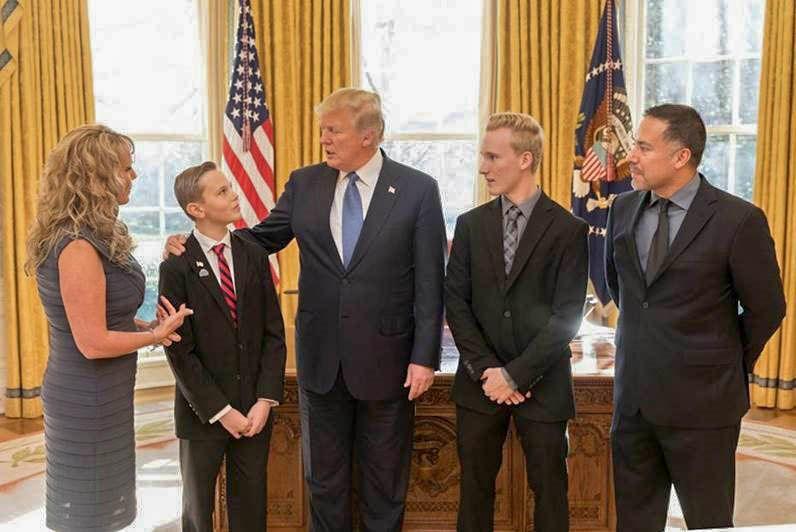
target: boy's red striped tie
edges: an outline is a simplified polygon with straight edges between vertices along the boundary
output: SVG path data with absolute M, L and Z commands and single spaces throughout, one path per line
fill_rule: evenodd
M 218 258 L 218 262 L 220 275 L 220 284 L 223 295 L 230 312 L 233 323 L 237 324 L 237 303 L 234 286 L 229 266 L 224 256 L 225 243 L 219 243 L 211 248 Z

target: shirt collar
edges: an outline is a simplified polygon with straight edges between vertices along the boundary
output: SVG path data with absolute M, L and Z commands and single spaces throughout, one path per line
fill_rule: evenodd
M 525 201 L 517 206 L 525 218 L 529 219 L 532 212 L 541 195 L 541 190 L 537 185 L 535 192 Z M 504 216 L 508 214 L 508 210 L 515 204 L 506 197 L 502 195 L 501 198 L 502 211 Z
M 355 171 L 360 181 L 366 186 L 370 187 L 374 186 L 381 172 L 383 164 L 383 157 L 380 149 L 377 149 L 372 158 L 361 167 Z M 338 181 L 344 180 L 350 172 L 339 171 Z
M 194 228 L 193 233 L 204 253 L 209 256 L 209 254 L 214 246 L 220 243 L 224 243 L 227 247 L 231 247 L 230 232 L 227 230 L 224 237 L 221 240 L 217 241 L 210 237 L 203 234 L 196 228 Z
M 673 194 L 669 199 L 673 204 L 682 209 L 687 211 L 694 199 L 698 191 L 701 181 L 698 171 L 687 183 Z M 650 206 L 654 205 L 660 197 L 655 192 L 651 192 L 650 201 Z

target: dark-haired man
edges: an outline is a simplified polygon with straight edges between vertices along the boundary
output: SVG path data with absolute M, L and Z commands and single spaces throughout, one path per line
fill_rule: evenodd
M 668 104 L 647 109 L 639 127 L 635 146 L 629 157 L 634 190 L 616 198 L 609 214 L 606 238 L 606 273 L 609 289 L 621 312 L 616 335 L 617 351 L 612 439 L 618 530 L 635 532 L 664 530 L 671 485 L 676 488 L 688 529 L 732 527 L 736 449 L 742 416 L 749 408 L 747 378 L 765 344 L 784 318 L 785 302 L 773 243 L 764 213 L 754 205 L 711 186 L 697 170 L 704 150 L 706 135 L 704 123 L 693 107 Z

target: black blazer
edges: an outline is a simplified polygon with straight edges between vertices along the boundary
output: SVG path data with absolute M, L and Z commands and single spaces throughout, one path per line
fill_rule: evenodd
M 503 225 L 500 198 L 460 215 L 457 222 L 446 278 L 446 317 L 461 356 L 451 397 L 457 404 L 484 413 L 495 413 L 502 408 L 513 408 L 517 414 L 538 421 L 562 421 L 575 416 L 569 344 L 581 325 L 588 275 L 588 225 L 565 210 L 542 193 L 532 213 L 520 240 L 510 275 L 506 280 L 503 255 Z M 512 407 L 498 405 L 485 396 L 480 381 L 484 369 L 504 366 L 523 394 L 532 389 L 532 397 L 520 405 Z
M 233 234 L 231 240 L 238 313 L 238 327 L 234 326 L 217 280 L 197 240 L 191 234 L 186 242 L 186 252 L 180 256 L 171 255 L 160 266 L 159 292 L 177 308 L 183 303 L 194 311 L 177 331 L 182 340 L 164 349 L 176 379 L 175 420 L 177 437 L 189 439 L 206 439 L 227 438 L 229 434 L 218 421 L 212 425 L 207 422 L 228 404 L 245 415 L 258 398 L 267 398 L 282 402 L 286 352 L 283 321 L 270 272 L 268 256 L 262 248 Z M 203 269 L 210 275 L 199 276 Z
M 299 297 L 296 327 L 297 374 L 301 387 L 317 393 L 326 393 L 332 388 L 341 365 L 347 387 L 355 398 L 365 400 L 386 400 L 408 393 L 403 388 L 408 364 L 412 362 L 435 368 L 439 366 L 443 312 L 444 257 L 447 243 L 437 180 L 421 172 L 385 158 L 349 269 L 344 268 L 331 233 L 329 217 L 339 172 L 323 163 L 294 170 L 276 205 L 267 218 L 246 232 L 255 238 L 271 253 L 281 250 L 296 238 L 300 254 Z
M 768 339 L 778 327 L 785 314 L 785 300 L 773 243 L 763 211 L 754 205 L 714 187 L 700 175 L 701 183 L 664 263 L 650 285 L 646 286 L 635 243 L 635 228 L 641 213 L 648 201 L 649 192 L 633 191 L 618 196 L 610 209 L 606 234 L 605 269 L 609 291 L 621 310 L 616 335 L 615 411 L 632 416 L 639 408 L 647 419 L 659 425 L 701 428 L 728 426 L 737 423 L 749 407 L 747 378 Z

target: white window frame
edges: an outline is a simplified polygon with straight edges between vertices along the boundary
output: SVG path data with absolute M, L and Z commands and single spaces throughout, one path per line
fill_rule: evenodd
M 143 348 L 139 350 L 138 367 L 135 390 L 175 385 L 175 380 L 167 362 L 165 352 L 162 346 L 151 348 Z M 204 109 L 203 130 L 202 134 L 182 134 L 153 133 L 141 131 L 124 131 L 136 144 L 143 142 L 203 142 L 202 153 L 203 161 L 208 159 L 210 141 L 207 120 L 207 111 L 209 107 L 207 99 L 207 75 L 202 75 L 202 87 L 201 96 L 204 100 Z M 158 213 L 161 240 L 165 242 L 165 218 L 166 214 L 183 212 L 179 206 L 167 206 L 165 202 L 167 192 L 164 182 L 166 178 L 162 166 L 158 178 L 159 193 L 157 206 L 121 206 L 122 218 L 125 213 Z M 193 0 L 196 7 L 197 16 L 201 18 L 201 10 L 205 8 L 205 4 L 200 0 Z M 197 44 L 201 61 L 205 61 L 204 54 L 201 53 L 202 39 L 200 26 Z M 232 2 L 229 9 L 232 10 Z M 208 66 L 203 64 L 204 69 Z
M 351 32 L 350 63 L 352 71 L 352 83 L 353 87 L 365 88 L 362 83 L 361 50 L 362 6 L 368 0 L 351 0 Z M 464 132 L 424 133 L 426 132 L 408 133 L 385 132 L 383 142 L 398 141 L 424 141 L 428 142 L 469 141 L 476 144 L 476 153 L 481 133 L 477 130 L 471 133 Z M 472 169 L 475 177 L 472 189 L 472 197 L 471 206 L 476 206 L 478 202 L 477 192 L 478 188 L 478 154 L 476 154 L 476 167 Z M 440 163 L 440 175 L 446 175 L 446 159 L 443 157 Z M 453 235 L 448 235 L 451 240 Z
M 634 127 L 637 127 L 645 109 L 645 73 L 647 64 L 678 62 L 685 62 L 689 65 L 694 62 L 708 62 L 724 60 L 733 61 L 733 92 L 732 118 L 733 124 L 738 124 L 740 111 L 741 70 L 740 63 L 746 59 L 762 59 L 762 53 L 748 53 L 701 56 L 696 60 L 687 56 L 646 59 L 646 8 L 647 0 L 628 0 L 622 4 L 624 9 L 624 34 L 623 51 L 626 65 L 630 67 L 625 72 L 629 103 L 634 119 Z M 727 187 L 732 194 L 736 189 L 736 155 L 737 137 L 748 135 L 757 137 L 757 125 L 742 125 L 706 125 L 709 143 L 711 136 L 727 135 L 729 139 L 728 151 L 729 157 L 728 164 Z M 686 103 L 690 104 L 693 90 L 692 71 L 688 67 L 686 85 Z M 738 20 L 741 15 L 739 3 L 733 3 L 730 18 Z

